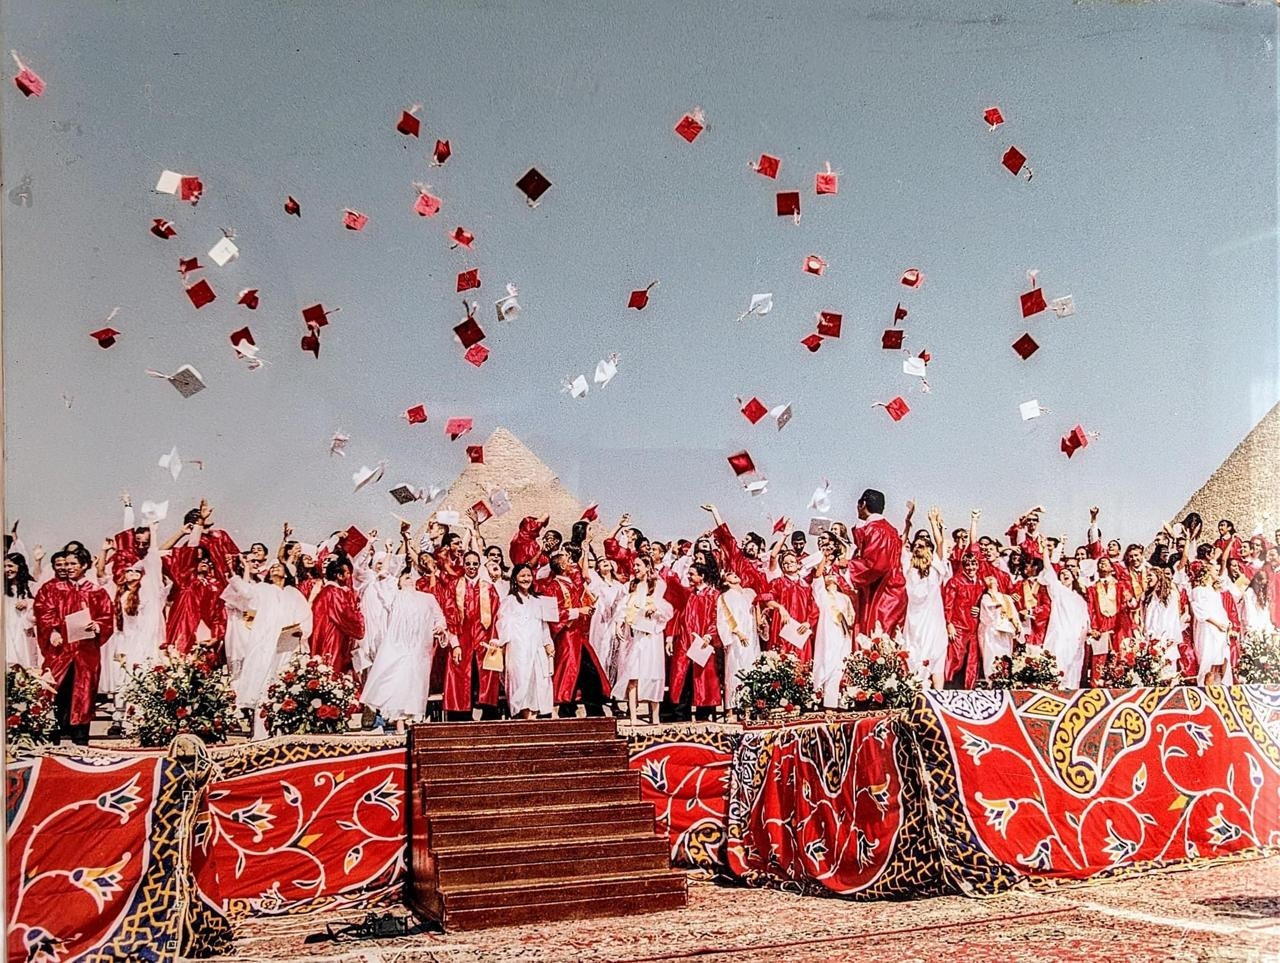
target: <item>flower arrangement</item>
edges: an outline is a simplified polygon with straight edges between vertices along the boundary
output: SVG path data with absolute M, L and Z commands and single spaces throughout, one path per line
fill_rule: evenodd
M 1155 640 L 1149 640 L 1140 635 L 1121 640 L 1118 651 L 1112 652 L 1101 673 L 1100 685 L 1107 688 L 1158 687 L 1175 685 L 1179 682 L 1176 662 L 1167 658 L 1165 644 Z
M 986 680 L 989 687 L 995 689 L 1030 688 L 1049 689 L 1060 688 L 1062 684 L 1062 672 L 1054 655 L 1038 645 L 1026 645 L 1012 656 L 1002 656 L 997 658 L 991 674 Z
M 54 707 L 55 690 L 48 675 L 37 675 L 21 665 L 13 664 L 8 667 L 6 673 L 6 735 L 9 746 L 24 747 L 52 743 L 57 729 Z
M 760 719 L 776 713 L 798 713 L 812 710 L 815 704 L 815 696 L 812 684 L 812 662 L 800 662 L 793 654 L 767 650 L 750 667 L 737 673 L 742 685 L 738 691 L 738 710 L 744 718 Z
M 1280 630 L 1262 631 L 1255 630 L 1248 633 L 1242 642 L 1240 655 L 1236 670 L 1238 681 L 1246 683 L 1280 683 Z
M 355 682 L 350 676 L 336 673 L 324 659 L 299 651 L 282 667 L 279 677 L 268 686 L 266 701 L 260 709 L 268 731 L 274 734 L 295 734 L 336 733 L 346 728 L 348 717 L 360 711 L 360 706 L 355 697 Z
M 126 670 L 130 680 L 126 685 L 124 696 L 127 707 L 125 721 L 126 734 L 145 747 L 166 746 L 176 735 L 190 733 L 209 743 L 223 742 L 239 727 L 234 693 L 227 668 L 218 664 L 217 653 L 209 646 L 195 646 L 185 655 L 171 650 L 158 661 L 144 667 L 136 665 Z
M 884 634 L 877 633 L 870 636 L 860 635 L 856 637 L 852 652 L 845 661 L 841 690 L 841 705 L 845 708 L 862 711 L 909 707 L 921 690 L 921 683 L 909 666 L 908 654 L 895 640 Z

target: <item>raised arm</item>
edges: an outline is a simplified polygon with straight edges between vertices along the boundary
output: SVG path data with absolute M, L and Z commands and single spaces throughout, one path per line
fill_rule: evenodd
M 903 525 L 902 537 L 904 542 L 909 542 L 911 537 L 911 527 L 914 515 L 915 505 L 914 501 L 908 500 L 906 504 L 906 513 Z

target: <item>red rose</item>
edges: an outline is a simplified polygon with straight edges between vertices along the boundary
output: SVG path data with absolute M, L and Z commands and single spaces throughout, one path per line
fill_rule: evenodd
M 312 691 L 317 690 L 320 686 L 320 680 L 313 678 L 307 681 L 306 688 Z
M 21 723 L 20 715 L 14 714 L 8 717 L 6 723 L 7 727 L 15 727 Z
M 224 722 L 220 719 L 215 719 L 213 723 L 213 727 L 215 730 L 220 731 L 224 728 Z
M 793 704 L 788 702 L 785 706 L 786 711 L 792 711 L 796 708 Z
M 291 698 L 286 698 L 281 705 L 281 710 L 285 712 L 292 712 L 297 708 L 297 704 L 295 700 Z
M 878 692 L 874 694 L 873 698 L 876 703 L 883 703 L 884 699 L 883 693 Z
M 900 661 L 904 662 L 908 662 L 908 654 L 904 651 L 899 651 L 897 654 Z
M 178 694 L 175 688 L 169 687 L 164 690 L 163 697 L 164 701 L 171 702 L 175 700 Z
M 162 674 L 165 670 L 164 666 L 159 664 L 153 667 L 152 672 L 156 674 Z
M 770 683 L 770 687 L 772 691 L 777 691 L 782 689 L 782 682 L 776 680 Z
M 296 676 L 293 672 L 286 672 L 282 677 L 282 681 L 286 683 L 291 683 L 295 680 Z
M 181 706 L 177 708 L 175 715 L 179 719 L 183 719 L 189 715 L 189 708 L 185 706 Z
M 855 695 L 855 700 L 860 702 L 867 701 L 868 697 L 868 693 L 864 690 L 859 690 Z
M 347 710 L 347 715 L 352 716 L 361 715 L 363 711 L 359 703 L 352 703 Z
M 766 707 L 765 701 L 761 699 L 757 699 L 755 703 L 755 708 L 762 709 Z

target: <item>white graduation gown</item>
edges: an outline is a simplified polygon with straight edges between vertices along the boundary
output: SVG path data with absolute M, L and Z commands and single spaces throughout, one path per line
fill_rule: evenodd
M 629 590 L 619 599 L 615 616 L 615 632 L 618 650 L 617 660 L 618 668 L 612 692 L 614 699 L 625 699 L 629 682 L 637 681 L 637 701 L 662 702 L 666 673 L 664 627 L 673 616 L 673 608 L 665 598 L 665 583 L 658 577 L 650 597 L 647 583 L 642 583 L 633 591 Z M 646 600 L 653 602 L 653 615 L 645 615 Z M 627 613 L 635 605 L 634 620 L 627 625 Z
M 310 637 L 312 628 L 312 610 L 307 601 L 294 586 L 279 587 L 265 583 L 245 583 L 248 588 L 248 600 L 255 608 L 256 615 L 252 625 L 239 680 L 235 687 L 237 707 L 255 707 L 265 700 L 268 687 L 278 676 L 283 666 L 299 648 L 305 648 L 305 640 Z M 300 636 L 294 646 L 285 639 L 286 651 L 280 651 L 281 630 L 290 625 L 299 625 Z
M 1068 689 L 1080 688 L 1088 640 L 1090 622 L 1087 601 L 1078 593 L 1062 583 L 1047 568 L 1040 573 L 1039 580 L 1048 592 L 1051 608 L 1044 640 L 1044 648 L 1053 655 L 1062 673 L 1062 687 Z
M 904 549 L 902 556 L 902 567 L 906 583 L 907 606 L 903 630 L 904 645 L 912 672 L 923 681 L 928 680 L 936 670 L 945 668 L 948 639 L 942 592 L 942 587 L 947 577 L 946 562 L 935 553 L 926 576 L 921 577 L 911 564 L 911 549 Z
M 1194 619 L 1193 641 L 1199 662 L 1197 683 L 1202 686 L 1209 671 L 1217 666 L 1222 666 L 1222 684 L 1232 684 L 1230 661 L 1229 640 L 1227 634 L 1210 624 L 1208 620 L 1212 619 L 1222 625 L 1229 625 L 1229 620 L 1219 590 L 1212 586 L 1198 586 L 1191 592 L 1191 606 Z
M 226 626 L 224 638 L 224 652 L 233 686 L 237 684 L 245 657 L 252 643 L 252 621 L 256 620 L 256 614 L 253 587 L 257 584 L 239 575 L 232 575 L 221 595 L 226 614 Z
M 387 572 L 376 573 L 370 570 L 370 576 L 364 581 L 359 594 L 360 607 L 365 623 L 365 634 L 353 651 L 353 666 L 357 672 L 371 667 L 388 632 L 391 609 L 398 596 L 398 577 Z
M 6 658 L 6 663 L 21 665 L 37 674 L 41 673 L 42 661 L 36 640 L 32 598 L 20 599 L 4 595 L 4 623 Z M 18 611 L 15 604 L 19 601 L 25 602 L 26 607 L 24 611 Z
M 991 677 L 997 658 L 1012 655 L 1012 649 L 1016 636 L 1016 631 L 1005 614 L 1002 604 L 985 591 L 980 600 L 978 633 L 984 676 Z
M 513 715 L 527 709 L 539 715 L 551 712 L 554 706 L 552 679 L 552 657 L 547 654 L 545 647 L 552 642 L 548 624 L 540 617 L 534 604 L 528 596 L 521 600 L 510 594 L 499 605 L 496 643 L 503 647 L 505 681 L 509 710 Z
M 751 667 L 760 656 L 760 643 L 754 610 L 755 590 L 738 586 L 723 591 L 717 604 L 717 629 L 723 648 L 725 659 L 724 681 L 725 703 L 729 707 L 735 705 L 737 692 L 741 685 L 739 673 Z
M 1254 590 L 1251 586 L 1243 594 L 1243 623 L 1246 632 L 1271 632 L 1275 627 L 1272 622 L 1268 606 L 1260 603 Z
M 425 714 L 431 670 L 436 647 L 434 634 L 445 629 L 444 615 L 435 596 L 410 588 L 393 590 L 389 614 L 383 636 L 366 678 L 361 697 L 366 705 L 376 708 L 387 722 L 402 719 L 421 720 Z
M 606 581 L 594 572 L 588 572 L 587 585 L 596 602 L 592 611 L 589 633 L 590 644 L 603 666 L 608 677 L 607 683 L 611 688 L 617 673 L 617 646 L 614 632 L 617 606 L 626 593 L 627 583 L 614 580 Z
M 142 577 L 138 590 L 138 612 L 133 616 L 121 611 L 119 628 L 103 648 L 111 650 L 111 661 L 104 660 L 102 674 L 110 687 L 106 691 L 119 692 L 128 681 L 125 670 L 116 660 L 115 656 L 123 656 L 126 667 L 144 666 L 159 659 L 161 647 L 165 641 L 164 610 L 166 595 L 164 582 L 162 553 L 153 547 L 142 560 Z
M 812 680 L 814 688 L 822 693 L 823 706 L 827 708 L 840 708 L 840 692 L 845 660 L 852 651 L 852 638 L 848 627 L 853 624 L 853 612 L 851 600 L 839 591 L 828 591 L 823 577 L 813 579 L 812 590 L 819 615 L 814 637 Z M 839 620 L 840 615 L 844 620 L 843 627 Z

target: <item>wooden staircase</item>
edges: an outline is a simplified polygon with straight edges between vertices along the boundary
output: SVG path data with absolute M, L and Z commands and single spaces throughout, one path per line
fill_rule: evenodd
M 637 914 L 683 907 L 687 900 L 686 876 L 670 869 L 668 839 L 656 832 L 654 806 L 641 802 L 639 774 L 629 768 L 626 741 L 618 737 L 615 720 L 599 718 L 415 725 L 409 732 L 411 880 L 408 901 L 416 913 L 452 931 L 565 919 Z

